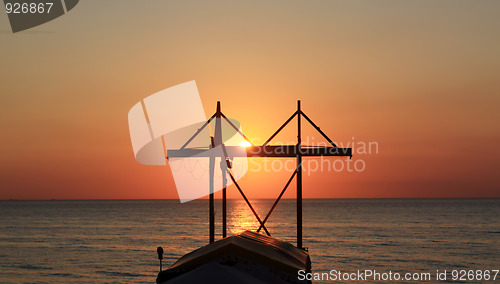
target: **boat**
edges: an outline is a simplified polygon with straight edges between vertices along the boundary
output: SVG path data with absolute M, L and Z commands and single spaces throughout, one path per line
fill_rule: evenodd
M 193 251 L 183 256 L 167 269 L 159 272 L 156 282 L 160 284 L 193 283 L 310 283 L 310 281 L 299 281 L 297 276 L 300 270 L 307 272 L 311 272 L 311 260 L 307 251 L 300 249 L 289 243 L 275 238 L 247 230 L 211 243 Z

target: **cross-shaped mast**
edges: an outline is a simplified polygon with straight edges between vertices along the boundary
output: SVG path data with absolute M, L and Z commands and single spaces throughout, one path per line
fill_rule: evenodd
M 223 237 L 226 237 L 227 225 L 226 227 L 227 216 L 226 195 L 227 179 L 226 174 L 229 176 L 236 187 L 257 219 L 260 225 L 257 231 L 258 233 L 263 228 L 267 235 L 271 235 L 265 226 L 266 222 L 275 208 L 291 182 L 296 176 L 297 188 L 296 194 L 297 210 L 297 247 L 303 249 L 302 236 L 302 157 L 343 156 L 347 156 L 352 157 L 352 148 L 339 148 L 301 109 L 300 99 L 297 103 L 297 109 L 292 115 L 263 145 L 259 146 L 253 145 L 249 139 L 221 112 L 220 102 L 217 102 L 217 108 L 215 114 L 178 150 L 168 150 L 167 154 L 167 158 L 174 157 L 210 157 L 210 164 L 209 221 L 209 229 L 210 243 L 215 242 L 215 220 L 214 197 L 214 183 L 215 157 L 203 149 L 193 148 L 186 148 L 193 139 L 209 124 L 215 119 L 215 128 L 214 135 L 211 139 L 211 149 L 221 145 L 223 152 L 220 165 L 222 173 L 222 231 Z M 245 140 L 251 144 L 246 150 L 246 155 L 234 156 L 235 157 L 259 157 L 282 158 L 296 158 L 296 168 L 263 221 L 256 212 L 234 177 L 231 171 L 231 162 L 228 156 L 228 150 L 232 153 L 240 153 L 243 151 L 230 151 L 234 148 L 241 148 L 241 146 L 231 146 L 225 145 L 222 136 L 222 118 L 232 126 Z M 330 146 L 318 147 L 302 146 L 301 127 L 301 121 L 302 117 L 308 122 L 329 142 Z M 286 126 L 292 121 L 297 116 L 297 145 L 268 145 L 273 138 Z

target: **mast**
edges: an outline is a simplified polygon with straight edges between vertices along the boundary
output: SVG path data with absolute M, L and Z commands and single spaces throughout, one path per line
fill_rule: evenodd
M 299 99 L 297 102 L 297 122 L 298 120 L 297 148 L 296 152 L 297 156 L 297 180 L 296 178 L 297 185 L 296 192 L 297 214 L 297 247 L 303 249 L 302 242 L 302 165 L 301 142 L 301 103 Z
M 210 156 L 212 157 L 208 158 L 210 159 L 209 164 L 209 177 L 210 187 L 209 194 L 209 242 L 212 243 L 215 241 L 215 220 L 214 199 L 214 175 L 215 161 L 215 157 Z M 213 149 L 214 145 L 214 139 L 215 138 L 211 137 L 211 146 Z
M 220 166 L 221 171 L 222 175 L 222 182 L 223 186 L 222 191 L 222 238 L 226 237 L 226 216 L 227 212 L 226 205 L 226 196 L 227 178 L 226 174 L 227 170 L 227 164 L 226 157 L 221 157 Z M 215 143 L 215 146 L 223 145 L 222 132 L 222 117 L 221 106 L 220 101 L 217 101 L 217 107 L 215 115 L 215 135 L 214 139 Z

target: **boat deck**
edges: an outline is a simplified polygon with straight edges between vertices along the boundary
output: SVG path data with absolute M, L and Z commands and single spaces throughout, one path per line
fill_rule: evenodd
M 306 281 L 298 281 L 298 270 L 311 271 L 311 262 L 309 254 L 305 251 L 296 247 L 289 243 L 251 231 L 245 231 L 204 246 L 185 255 L 175 262 L 172 266 L 158 274 L 157 283 L 166 283 L 170 284 L 177 283 L 309 283 Z

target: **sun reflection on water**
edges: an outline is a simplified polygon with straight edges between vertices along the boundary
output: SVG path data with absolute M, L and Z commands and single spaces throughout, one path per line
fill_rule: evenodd
M 228 235 L 235 234 L 245 230 L 251 230 L 256 231 L 259 227 L 259 223 L 254 215 L 247 205 L 244 200 L 234 200 L 231 205 L 228 209 L 228 215 L 230 216 L 227 221 L 228 223 Z M 251 204 L 259 214 L 263 214 L 258 201 Z

